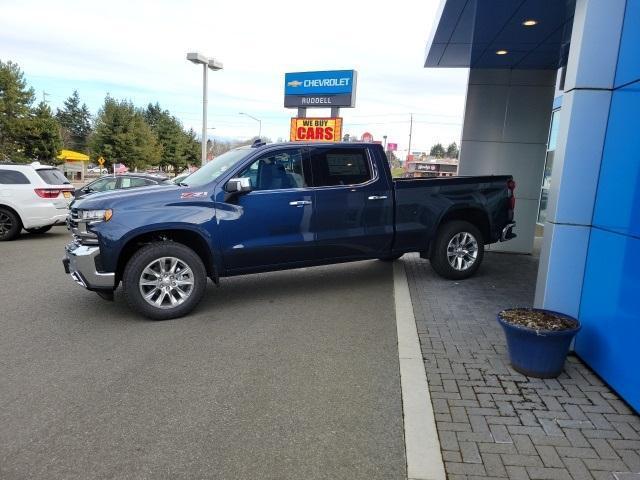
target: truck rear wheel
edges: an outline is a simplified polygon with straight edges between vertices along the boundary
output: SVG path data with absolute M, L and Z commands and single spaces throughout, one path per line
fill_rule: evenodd
M 484 253 L 484 240 L 481 232 L 476 226 L 466 221 L 456 220 L 442 225 L 438 231 L 430 259 L 433 269 L 442 277 L 456 280 L 468 278 L 476 272 L 482 262 Z
M 164 320 L 184 316 L 194 309 L 201 300 L 205 292 L 207 279 L 205 267 L 201 259 L 193 250 L 182 244 L 169 241 L 163 241 L 144 246 L 133 255 L 126 265 L 123 276 L 123 287 L 126 299 L 131 308 L 149 318 L 156 320 Z

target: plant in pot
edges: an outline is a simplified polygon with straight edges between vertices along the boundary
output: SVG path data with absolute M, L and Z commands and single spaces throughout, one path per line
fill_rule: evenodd
M 517 371 L 527 376 L 541 378 L 555 378 L 562 372 L 572 339 L 580 329 L 580 322 L 576 319 L 561 313 L 548 310 L 529 308 L 513 308 L 499 312 L 497 318 L 505 333 L 511 365 Z

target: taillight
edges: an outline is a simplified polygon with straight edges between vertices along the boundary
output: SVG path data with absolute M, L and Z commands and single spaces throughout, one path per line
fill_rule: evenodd
M 38 188 L 33 190 L 35 191 L 35 192 L 39 197 L 44 198 L 50 199 L 57 198 L 63 190 L 59 189 L 43 188 Z
M 507 182 L 507 187 L 510 193 L 508 207 L 509 205 L 509 210 L 514 210 L 516 200 L 514 192 L 516 185 L 515 181 L 512 179 Z

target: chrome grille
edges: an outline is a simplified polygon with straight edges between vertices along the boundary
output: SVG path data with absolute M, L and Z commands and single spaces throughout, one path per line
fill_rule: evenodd
M 72 208 L 67 219 L 67 227 L 71 232 L 75 243 L 82 245 L 97 245 L 98 243 L 97 236 L 93 233 L 87 230 L 87 222 L 80 220 L 78 208 Z

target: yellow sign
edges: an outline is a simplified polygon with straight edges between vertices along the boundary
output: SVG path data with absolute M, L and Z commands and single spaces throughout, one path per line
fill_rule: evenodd
M 290 141 L 303 141 L 326 142 L 339 142 L 342 138 L 342 118 L 291 118 Z
M 98 160 L 97 160 L 100 165 L 100 166 L 104 165 L 105 161 L 103 157 L 99 157 Z

